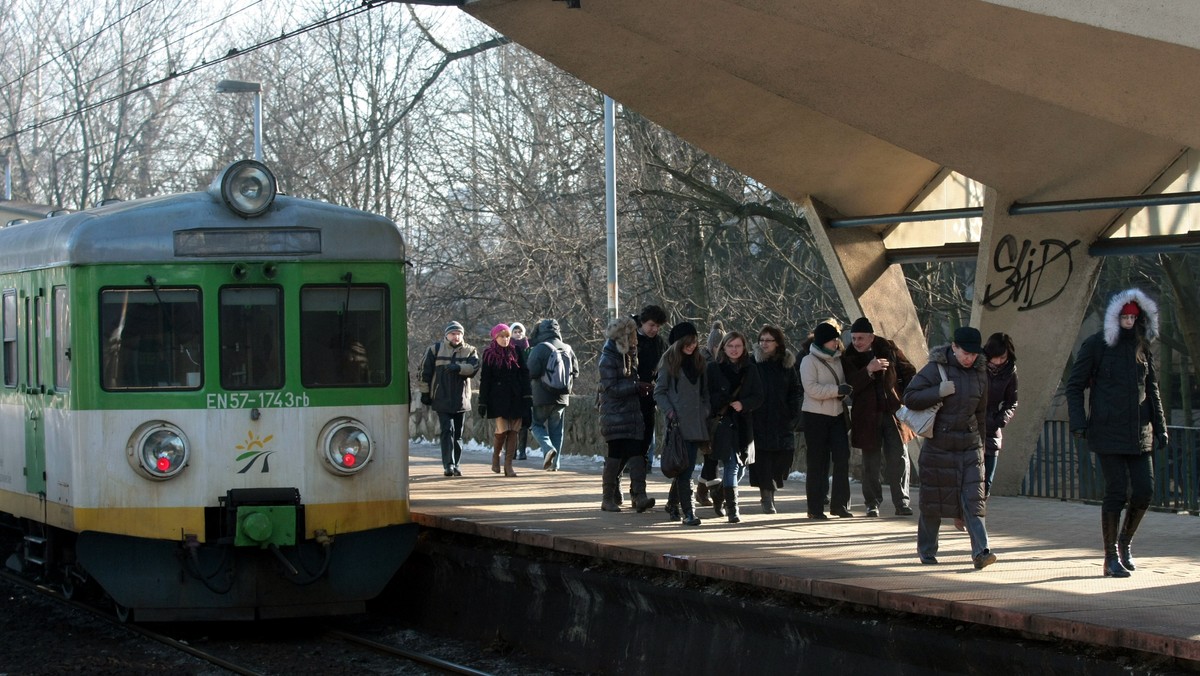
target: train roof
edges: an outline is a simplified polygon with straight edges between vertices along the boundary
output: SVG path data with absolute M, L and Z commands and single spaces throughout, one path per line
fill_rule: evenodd
M 250 218 L 240 217 L 209 192 L 194 192 L 112 203 L 83 211 L 0 228 L 0 270 L 7 271 L 73 265 L 227 259 L 402 261 L 406 255 L 403 238 L 396 224 L 385 217 L 333 204 L 279 195 L 264 214 Z

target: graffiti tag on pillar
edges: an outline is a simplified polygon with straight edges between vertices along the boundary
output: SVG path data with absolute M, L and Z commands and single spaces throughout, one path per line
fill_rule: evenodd
M 1036 245 L 1028 239 L 1019 245 L 1014 235 L 1006 235 L 1000 240 L 993 254 L 993 271 L 1003 277 L 1003 284 L 994 290 L 992 284 L 988 284 L 983 301 L 984 306 L 996 308 L 1012 303 L 1018 303 L 1018 311 L 1030 310 L 1050 303 L 1063 292 L 1073 270 L 1072 249 L 1081 242 L 1077 239 L 1069 243 L 1054 239 L 1044 239 Z M 1050 286 L 1044 287 L 1042 281 L 1047 281 Z

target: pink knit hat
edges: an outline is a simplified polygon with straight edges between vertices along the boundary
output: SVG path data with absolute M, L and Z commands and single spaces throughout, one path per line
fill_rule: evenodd
M 493 328 L 490 333 L 491 339 L 495 340 L 498 335 L 503 332 L 511 334 L 509 326 L 505 324 L 501 323 Z

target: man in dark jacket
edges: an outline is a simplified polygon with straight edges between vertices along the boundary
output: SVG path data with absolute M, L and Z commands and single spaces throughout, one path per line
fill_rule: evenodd
M 570 393 L 551 392 L 542 380 L 549 359 L 553 351 L 557 351 L 563 359 L 573 381 L 578 374 L 578 361 L 571 346 L 562 341 L 560 326 L 556 319 L 541 319 L 531 334 L 532 346 L 527 359 L 532 389 L 532 421 L 531 432 L 544 454 L 543 470 L 557 471 L 560 466 L 563 438 L 565 410 L 569 403 Z
M 869 517 L 878 517 L 883 498 L 881 474 L 885 472 L 896 514 L 903 516 L 912 515 L 909 492 L 909 455 L 894 414 L 901 406 L 900 396 L 917 371 L 893 341 L 876 335 L 868 319 L 860 316 L 851 327 L 851 348 L 841 357 L 846 377 L 854 392 L 851 414 L 851 445 L 861 449 L 863 458 L 862 492 Z
M 476 349 L 463 341 L 464 327 L 456 321 L 452 321 L 445 327 L 444 338 L 427 349 L 423 362 L 418 387 L 422 404 L 429 406 L 438 413 L 441 431 L 441 450 L 445 476 L 461 476 L 459 465 L 462 453 L 463 414 L 470 409 L 472 392 L 470 380 L 478 370 L 479 362 Z
M 642 448 L 647 473 L 653 465 L 654 443 L 656 423 L 653 389 L 657 379 L 659 361 L 669 346 L 665 337 L 660 332 L 667 320 L 666 311 L 658 305 L 646 305 L 634 319 L 638 326 L 637 336 L 639 399 L 643 420 L 643 430 Z

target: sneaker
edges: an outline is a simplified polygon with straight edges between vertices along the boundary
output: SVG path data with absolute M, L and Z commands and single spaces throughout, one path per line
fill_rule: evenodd
M 911 507 L 906 505 L 897 507 L 895 512 L 897 516 L 912 516 L 914 513 Z
M 455 476 L 454 475 L 453 470 L 448 468 L 444 470 L 444 476 L 449 477 Z
M 453 476 L 457 477 L 461 477 L 462 475 L 461 470 L 456 466 L 452 468 L 452 470 Z
M 982 553 L 975 557 L 973 561 L 975 569 L 980 570 L 997 561 L 997 556 L 988 549 L 983 551 Z
M 866 517 L 876 518 L 880 516 L 880 512 L 879 512 L 878 508 L 873 507 L 866 510 Z

